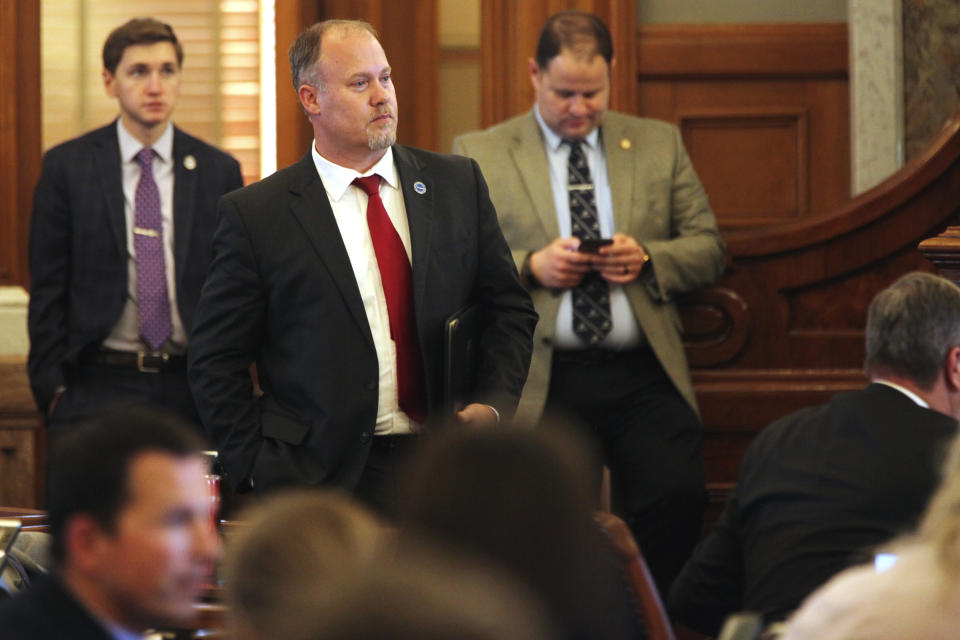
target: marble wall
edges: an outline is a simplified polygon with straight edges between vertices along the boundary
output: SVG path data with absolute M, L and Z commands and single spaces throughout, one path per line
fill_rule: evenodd
M 960 3 L 956 0 L 903 0 L 903 68 L 905 125 L 904 133 L 906 157 L 908 161 L 922 151 L 936 135 L 947 118 L 960 108 L 960 24 Z

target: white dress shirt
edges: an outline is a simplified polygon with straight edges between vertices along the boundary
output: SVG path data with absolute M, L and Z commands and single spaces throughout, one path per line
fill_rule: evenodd
M 133 231 L 135 216 L 135 193 L 142 172 L 135 155 L 145 146 L 124 128 L 121 119 L 117 119 L 117 129 L 121 159 L 128 271 L 128 287 L 127 298 L 119 320 L 103 343 L 105 348 L 131 352 L 152 350 L 140 337 L 137 298 L 137 285 L 135 244 Z M 164 254 L 167 288 L 171 311 L 172 335 L 162 346 L 160 350 L 176 354 L 185 353 L 187 345 L 187 336 L 177 306 L 174 247 L 173 195 L 174 186 L 173 128 L 172 122 L 152 146 L 156 154 L 152 164 L 152 172 L 159 191 L 161 210 Z
M 375 430 L 375 435 L 390 435 L 416 432 L 420 427 L 398 407 L 396 369 L 396 350 L 390 332 L 388 311 L 375 252 L 366 219 L 368 196 L 359 187 L 351 185 L 355 178 L 376 175 L 381 176 L 380 193 L 384 206 L 403 244 L 409 260 L 411 255 L 411 245 L 408 220 L 398 174 L 394 165 L 392 148 L 388 148 L 385 154 L 370 170 L 363 174 L 331 162 L 317 153 L 315 141 L 311 148 L 313 160 L 325 189 L 354 273 L 373 338 L 379 365 L 378 409 Z
M 560 237 L 572 237 L 568 187 L 568 161 L 571 148 L 563 144 L 563 140 L 544 123 L 536 105 L 534 113 L 542 133 L 548 162 L 551 187 L 554 199 Z M 601 234 L 602 238 L 610 238 L 616 230 L 614 219 L 611 193 L 604 154 L 598 128 L 591 132 L 581 144 L 588 163 L 593 183 Z M 640 329 L 622 285 L 608 283 L 612 325 L 611 331 L 597 347 L 610 350 L 624 350 L 639 346 L 642 341 Z M 576 335 L 573 329 L 573 313 L 572 290 L 567 290 L 563 294 L 558 311 L 554 341 L 555 349 L 574 350 L 587 348 L 587 344 Z

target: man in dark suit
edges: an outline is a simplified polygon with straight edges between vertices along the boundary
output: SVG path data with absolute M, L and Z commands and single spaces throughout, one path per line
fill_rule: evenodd
M 458 420 L 479 426 L 511 418 L 526 376 L 536 315 L 517 274 L 476 162 L 395 145 L 397 106 L 388 60 L 370 25 L 352 21 L 326 21 L 304 31 L 290 48 L 291 69 L 300 102 L 312 125 L 315 139 L 303 160 L 221 200 L 213 260 L 197 311 L 190 356 L 190 380 L 201 414 L 233 486 L 253 485 L 259 491 L 287 484 L 334 485 L 349 489 L 375 507 L 389 506 L 394 496 L 393 469 L 426 425 L 442 419 L 444 320 L 471 301 L 483 306 L 476 384 L 470 402 L 457 413 Z M 255 401 L 248 369 L 255 360 L 263 397 Z
M 192 422 L 199 422 L 184 372 L 187 337 L 209 261 L 218 197 L 243 185 L 239 165 L 232 157 L 172 126 L 170 119 L 180 91 L 182 48 L 170 26 L 146 17 L 130 21 L 111 32 L 103 47 L 103 78 L 107 94 L 117 99 L 121 115 L 114 123 L 48 150 L 35 196 L 30 235 L 31 294 L 28 325 L 31 343 L 28 366 L 32 389 L 39 409 L 46 413 L 51 430 L 86 418 L 106 407 L 148 401 L 171 408 Z
M 190 624 L 195 616 L 195 605 L 218 555 L 219 540 L 211 520 L 210 491 L 207 483 L 208 463 L 202 452 L 205 443 L 192 428 L 162 409 L 128 407 L 109 413 L 64 434 L 49 470 L 46 501 L 51 537 L 52 572 L 36 582 L 28 590 L 0 604 L 0 634 L 6 640 L 111 640 L 140 637 L 149 628 L 177 628 Z
M 772 423 L 755 438 L 743 460 L 739 480 L 718 523 L 681 572 L 670 594 L 670 605 L 675 619 L 707 635 L 717 635 L 726 616 L 741 609 L 762 612 L 769 622 L 782 619 L 816 588 L 847 566 L 872 560 L 872 548 L 913 528 L 939 480 L 940 462 L 957 428 L 960 404 L 960 290 L 952 282 L 927 274 L 913 272 L 876 295 L 869 309 L 866 332 L 866 371 L 872 383 L 861 391 L 839 394 L 826 405 L 804 409 Z

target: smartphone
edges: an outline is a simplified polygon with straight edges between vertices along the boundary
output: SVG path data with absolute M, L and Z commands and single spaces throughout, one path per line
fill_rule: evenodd
M 610 238 L 598 238 L 596 239 L 586 239 L 582 240 L 578 248 L 579 252 L 591 253 L 596 254 L 601 247 L 611 245 L 614 241 Z

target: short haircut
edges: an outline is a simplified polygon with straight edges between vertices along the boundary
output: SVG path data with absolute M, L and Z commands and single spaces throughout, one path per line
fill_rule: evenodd
M 370 565 L 388 537 L 385 527 L 378 518 L 346 494 L 314 489 L 297 489 L 272 495 L 244 512 L 238 519 L 243 523 L 237 532 L 228 537 L 225 571 L 228 599 L 233 620 L 259 637 L 293 637 L 303 615 L 334 599 L 345 580 Z
M 288 50 L 292 81 L 296 91 L 302 84 L 311 84 L 322 88 L 322 79 L 313 75 L 315 63 L 320 59 L 323 36 L 329 31 L 335 30 L 342 32 L 366 32 L 377 38 L 377 34 L 374 28 L 368 22 L 357 20 L 348 20 L 333 19 L 316 23 L 301 32 Z
M 960 288 L 950 281 L 927 273 L 914 272 L 904 276 L 876 295 L 869 307 L 866 331 L 866 356 L 865 367 L 868 375 L 882 375 L 890 373 L 909 379 L 923 389 L 930 389 L 935 384 L 945 358 L 952 347 L 960 345 Z
M 302 635 L 282 636 L 290 640 L 321 638 L 328 640 L 355 640 L 359 638 L 390 638 L 394 640 L 543 640 L 562 637 L 541 600 L 510 574 L 476 558 L 454 551 L 436 539 L 417 537 L 405 532 L 405 539 L 394 554 L 345 582 L 328 612 L 312 611 L 319 623 Z
M 613 44 L 609 30 L 602 20 L 595 15 L 576 10 L 570 10 L 557 13 L 549 17 L 541 30 L 536 49 L 536 61 L 540 69 L 546 69 L 552 59 L 560 54 L 562 50 L 568 50 L 587 57 L 600 54 L 609 66 L 613 58 Z
M 71 433 L 58 438 L 48 470 L 46 499 L 51 537 L 51 550 L 54 561 L 60 565 L 65 559 L 65 532 L 68 521 L 77 514 L 89 514 L 105 531 L 113 531 L 117 517 L 129 498 L 128 478 L 130 463 L 142 453 L 157 452 L 180 458 L 198 454 L 205 449 L 204 439 L 179 418 L 161 408 L 140 406 L 112 411 L 79 426 Z
M 151 18 L 150 17 L 132 19 L 111 31 L 104 44 L 102 54 L 104 68 L 114 75 L 125 50 L 132 45 L 151 44 L 159 42 L 169 42 L 174 46 L 178 63 L 178 67 L 182 67 L 184 55 L 182 46 L 170 25 Z

